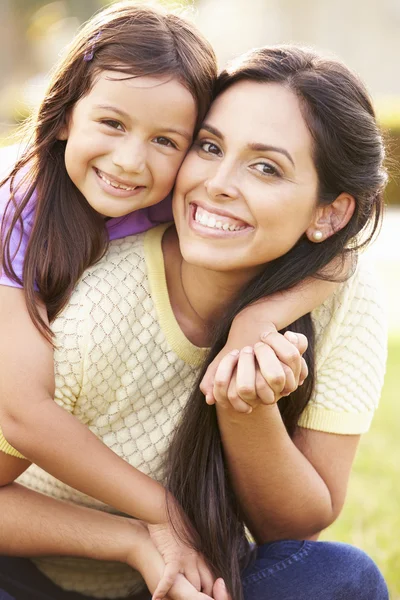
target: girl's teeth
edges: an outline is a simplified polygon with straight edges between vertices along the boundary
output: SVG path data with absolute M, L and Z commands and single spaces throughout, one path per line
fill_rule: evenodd
M 228 223 L 224 223 L 222 227 L 224 231 L 225 230 L 228 230 L 230 227 Z
M 114 182 L 112 182 L 105 177 L 103 173 L 98 172 L 99 175 L 101 179 L 102 179 L 109 185 L 110 185 L 115 188 L 120 189 L 131 191 L 133 191 L 134 190 L 136 186 L 135 187 L 131 187 L 125 186 L 122 184 L 118 184 Z

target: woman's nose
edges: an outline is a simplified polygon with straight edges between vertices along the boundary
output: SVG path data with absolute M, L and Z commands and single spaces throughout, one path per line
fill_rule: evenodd
M 146 164 L 146 144 L 140 140 L 135 140 L 119 144 L 117 148 L 115 148 L 113 155 L 113 161 L 115 165 L 119 167 L 124 171 L 128 173 L 135 173 L 140 174 L 145 170 Z
M 205 181 L 205 188 L 210 198 L 236 198 L 239 194 L 239 192 L 233 167 L 219 165 L 215 172 Z

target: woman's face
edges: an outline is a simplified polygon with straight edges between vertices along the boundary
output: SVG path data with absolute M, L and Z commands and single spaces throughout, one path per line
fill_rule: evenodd
M 193 146 L 185 159 L 179 172 L 174 195 L 174 214 L 183 257 L 188 263 L 219 271 L 232 271 L 245 270 L 249 277 L 254 275 L 262 265 L 284 254 L 291 249 L 311 224 L 316 207 L 317 187 L 317 176 L 312 156 L 312 139 L 301 112 L 299 102 L 293 92 L 279 84 L 244 81 L 233 85 L 215 100 Z

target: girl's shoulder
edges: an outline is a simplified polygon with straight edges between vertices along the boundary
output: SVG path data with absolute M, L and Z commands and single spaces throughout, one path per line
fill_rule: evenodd
M 27 244 L 28 244 L 33 226 L 34 220 L 37 197 L 35 191 L 31 196 L 22 211 L 21 218 L 12 225 L 13 218 L 17 207 L 24 201 L 27 185 L 24 179 L 26 171 L 17 174 L 15 178 L 11 189 L 11 178 L 7 179 L 0 188 L 0 239 L 1 243 L 0 270 L 0 284 L 15 287 L 22 287 L 17 282 L 7 276 L 1 268 L 4 252 L 11 258 L 12 267 L 18 278 L 22 281 L 23 265 Z M 8 248 L 3 248 L 3 242 L 6 235 L 12 226 L 12 230 Z

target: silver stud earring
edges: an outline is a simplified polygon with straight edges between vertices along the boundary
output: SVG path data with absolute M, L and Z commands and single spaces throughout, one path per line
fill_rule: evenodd
M 322 240 L 324 236 L 323 235 L 322 231 L 318 230 L 316 230 L 312 233 L 312 237 L 315 242 L 318 242 Z

